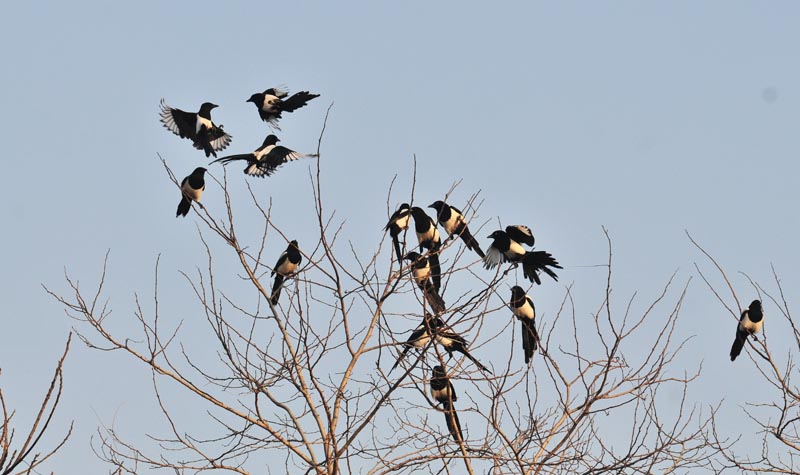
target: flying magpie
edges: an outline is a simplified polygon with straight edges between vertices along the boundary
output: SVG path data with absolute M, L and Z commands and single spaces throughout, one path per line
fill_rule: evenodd
M 490 370 L 482 364 L 468 352 L 465 338 L 453 331 L 451 328 L 442 326 L 443 327 L 438 328 L 435 335 L 436 342 L 442 345 L 450 358 L 453 352 L 458 352 L 464 355 L 483 371 L 492 374 Z
M 435 366 L 432 373 L 432 377 L 430 381 L 430 391 L 432 398 L 442 405 L 446 418 L 446 423 L 450 434 L 457 443 L 463 442 L 463 436 L 459 420 L 453 404 L 453 402 L 457 400 L 457 396 L 452 384 L 446 374 L 442 366 Z
M 436 290 L 439 291 L 441 284 L 441 273 L 438 252 L 441 247 L 441 239 L 435 221 L 429 216 L 420 207 L 412 207 L 410 213 L 414 220 L 415 230 L 418 240 L 421 249 L 427 249 L 431 251 L 429 257 L 432 274 L 432 279 Z
M 384 229 L 389 231 L 392 238 L 397 259 L 401 259 L 402 254 L 399 239 L 401 232 L 409 228 L 409 224 L 410 208 L 408 203 L 402 203 L 397 210 L 393 213 Z
M 298 247 L 298 241 L 292 240 L 288 245 L 286 249 L 280 256 L 271 274 L 276 276 L 273 284 L 271 301 L 273 305 L 277 305 L 284 280 L 295 272 L 302 260 L 302 257 Z
M 487 237 L 494 239 L 487 251 L 484 263 L 485 269 L 492 269 L 502 262 L 522 263 L 523 273 L 527 279 L 540 285 L 541 283 L 538 272 L 543 271 L 557 281 L 558 277 L 550 267 L 563 269 L 549 252 L 541 251 L 526 251 L 522 244 L 532 246 L 535 241 L 531 231 L 528 227 L 521 225 L 511 225 L 502 230 L 497 230 Z
M 731 361 L 735 360 L 741 352 L 748 336 L 759 332 L 763 325 L 763 308 L 760 300 L 753 300 L 747 309 L 743 310 L 737 327 L 736 336 L 731 349 L 730 354 Z
M 211 110 L 219 106 L 209 102 L 203 103 L 197 113 L 191 113 L 175 108 L 170 108 L 162 98 L 160 105 L 161 109 L 161 121 L 164 127 L 180 137 L 192 140 L 194 147 L 205 152 L 206 157 L 212 156 L 217 157 L 216 152 L 224 149 L 230 144 L 232 137 L 223 130 L 222 125 L 216 127 L 211 120 Z
M 437 211 L 437 217 L 438 221 L 444 228 L 450 237 L 456 236 L 460 236 L 466 245 L 468 249 L 475 251 L 483 259 L 485 256 L 478 243 L 468 229 L 466 220 L 460 210 L 441 201 L 436 201 L 428 207 L 433 208 Z
M 422 291 L 427 301 L 434 313 L 441 313 L 446 310 L 444 302 L 431 280 L 432 269 L 429 263 L 429 259 L 416 252 L 410 252 L 403 258 L 412 262 L 411 269 L 414 280 Z
M 181 187 L 182 197 L 177 209 L 176 216 L 186 216 L 190 210 L 192 201 L 196 202 L 202 207 L 199 201 L 205 188 L 204 176 L 206 169 L 202 167 L 198 167 L 189 175 L 184 178 L 181 183 Z
M 254 94 L 245 102 L 251 102 L 255 105 L 262 120 L 269 123 L 275 129 L 280 130 L 278 124 L 278 120 L 283 112 L 291 112 L 304 106 L 311 100 L 320 96 L 306 91 L 298 92 L 287 98 L 288 91 L 278 88 L 269 88 L 263 92 Z
M 433 334 L 440 328 L 444 326 L 443 322 L 439 317 L 435 317 L 425 312 L 422 323 L 417 326 L 403 345 L 404 349 L 390 370 L 390 372 L 396 368 L 408 352 L 413 348 L 420 349 L 425 347 L 430 341 Z
M 269 134 L 265 139 L 261 146 L 251 153 L 226 156 L 213 161 L 212 163 L 220 162 L 224 164 L 239 160 L 247 160 L 247 165 L 244 170 L 244 173 L 251 176 L 263 177 L 272 175 L 278 168 L 285 163 L 312 155 L 301 154 L 283 146 L 276 145 L 280 140 L 273 134 Z
M 521 323 L 521 330 L 524 355 L 526 364 L 529 363 L 538 347 L 539 341 L 539 337 L 535 325 L 535 307 L 532 300 L 520 286 L 514 286 L 511 290 L 512 293 L 510 302 L 510 306 L 513 314 Z

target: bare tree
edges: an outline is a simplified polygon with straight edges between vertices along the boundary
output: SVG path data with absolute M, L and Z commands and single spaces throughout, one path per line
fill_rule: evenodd
M 43 438 L 50 428 L 61 398 L 63 387 L 63 365 L 69 350 L 71 338 L 71 334 L 65 346 L 64 352 L 58 361 L 52 378 L 34 419 L 27 428 L 20 428 L 12 424 L 17 412 L 7 407 L 6 399 L 2 387 L 0 387 L 0 410 L 2 414 L 0 429 L 0 475 L 28 475 L 32 473 L 39 473 L 44 463 L 63 447 L 72 432 L 72 423 L 64 436 L 52 448 L 42 451 L 41 447 Z
M 275 257 L 267 249 L 282 249 L 297 236 L 272 218 L 272 201 L 265 202 L 246 184 L 254 212 L 247 217 L 250 228 L 257 216 L 261 233 L 255 240 L 238 235 L 239 205 L 234 205 L 227 174 L 216 182 L 226 205 L 222 217 L 196 207 L 201 229 L 197 236 L 206 250 L 204 268 L 182 274 L 196 298 L 195 308 L 203 314 L 216 350 L 217 364 L 201 365 L 197 354 L 182 344 L 181 322 L 159 310 L 158 261 L 150 311 L 137 298 L 133 313 L 141 332 L 136 335 L 114 333 L 110 305 L 103 297 L 105 266 L 97 288 L 88 294 L 69 276 L 67 294 L 48 291 L 81 323 L 77 334 L 92 348 L 125 353 L 152 371 L 153 386 L 169 435 L 154 434 L 155 448 L 123 437 L 113 428 L 101 429 L 96 451 L 120 473 L 140 473 L 145 467 L 180 473 L 218 470 L 243 474 L 273 472 L 329 474 L 448 473 L 688 473 L 706 465 L 713 452 L 704 436 L 709 418 L 684 397 L 699 369 L 676 372 L 672 366 L 685 341 L 676 341 L 674 332 L 686 290 L 669 279 L 652 301 L 639 309 L 633 297 L 619 305 L 612 305 L 611 240 L 609 244 L 605 298 L 588 317 L 578 317 L 571 286 L 566 286 L 560 307 L 542 312 L 537 323 L 542 342 L 529 367 L 521 363 L 506 284 L 517 274 L 512 264 L 491 273 L 456 239 L 446 240 L 440 250 L 445 311 L 435 315 L 443 323 L 401 361 L 395 372 L 389 371 L 413 330 L 432 309 L 409 274 L 410 265 L 393 254 L 391 240 L 385 236 L 376 248 L 364 251 L 365 243 L 341 242 L 343 223 L 323 199 L 321 133 L 315 166 L 310 170 L 317 235 L 298 240 L 303 263 L 287 280 L 278 304 L 273 306 L 270 276 Z M 163 382 L 177 383 L 184 395 L 205 403 L 208 429 L 203 434 L 187 434 L 164 395 Z M 430 395 L 431 369 L 441 365 L 459 399 Z M 490 367 L 491 375 L 453 349 L 452 340 L 460 338 L 464 350 Z M 223 259 L 233 259 L 241 275 L 222 275 L 215 271 Z M 467 200 L 466 215 L 477 230 L 478 194 Z M 452 410 L 456 410 L 464 435 L 452 436 L 447 427 Z M 672 385 L 684 396 L 674 405 L 660 394 Z M 416 247 L 412 230 L 401 236 L 408 249 Z M 252 300 L 237 298 L 245 285 Z M 390 185 L 386 217 L 393 210 Z M 412 185 L 407 201 L 413 203 L 417 192 Z M 165 161 L 165 169 L 176 185 L 174 176 Z
M 766 288 L 753 280 L 746 274 L 740 272 L 752 294 L 765 304 L 769 304 L 769 311 L 761 333 L 745 339 L 746 357 L 756 368 L 764 385 L 755 402 L 747 402 L 743 410 L 746 417 L 755 425 L 754 436 L 748 436 L 744 447 L 736 444 L 741 440 L 720 433 L 716 421 L 712 421 L 709 438 L 719 451 L 725 467 L 749 473 L 797 474 L 800 468 L 800 390 L 796 381 L 800 376 L 800 370 L 794 361 L 800 354 L 800 330 L 794 320 L 781 283 L 775 268 L 771 266 L 773 280 L 770 287 Z M 715 284 L 713 277 L 696 264 L 697 270 L 708 287 L 726 312 L 738 321 L 743 310 L 747 309 L 751 299 L 741 299 L 736 291 L 732 280 L 719 262 L 689 235 L 689 239 L 703 254 L 711 264 L 720 281 Z M 783 338 L 776 348 L 771 346 L 768 337 L 768 328 Z M 757 453 L 752 452 L 753 447 L 759 448 Z

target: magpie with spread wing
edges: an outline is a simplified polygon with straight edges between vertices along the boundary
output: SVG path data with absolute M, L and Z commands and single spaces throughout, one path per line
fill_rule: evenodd
M 404 349 L 390 370 L 390 372 L 396 368 L 400 362 L 412 348 L 421 349 L 425 347 L 430 341 L 433 334 L 440 328 L 444 326 L 443 322 L 439 317 L 435 317 L 425 312 L 422 323 L 416 327 L 407 340 L 403 343 Z
M 730 358 L 732 362 L 738 357 L 742 350 L 748 336 L 759 332 L 763 325 L 763 308 L 760 300 L 753 300 L 747 309 L 742 311 L 737 327 L 736 336 L 730 352 Z
M 487 251 L 484 263 L 485 269 L 491 269 L 504 262 L 521 263 L 523 268 L 523 274 L 530 281 L 540 285 L 539 271 L 544 272 L 557 281 L 559 277 L 548 267 L 563 269 L 549 252 L 541 251 L 526 251 L 522 244 L 532 246 L 535 241 L 532 232 L 527 226 L 519 225 L 511 225 L 502 230 L 497 230 L 487 237 L 494 239 Z
M 261 146 L 251 153 L 226 156 L 213 161 L 212 163 L 220 162 L 224 165 L 234 161 L 244 160 L 248 163 L 244 169 L 244 173 L 251 176 L 262 177 L 270 176 L 282 165 L 288 162 L 306 157 L 317 156 L 311 155 L 301 154 L 283 146 L 277 145 L 280 140 L 273 134 L 269 134 L 265 139 Z
M 409 227 L 410 211 L 409 203 L 402 203 L 397 210 L 393 213 L 384 229 L 389 231 L 392 239 L 397 259 L 401 259 L 403 255 L 400 247 L 399 238 L 400 234 Z
M 288 245 L 286 249 L 280 256 L 271 274 L 275 276 L 272 291 L 272 297 L 271 299 L 272 305 L 277 305 L 280 296 L 282 285 L 285 279 L 293 274 L 297 269 L 302 260 L 302 256 L 299 249 L 297 240 L 292 240 Z
M 468 249 L 475 251 L 483 259 L 485 256 L 477 241 L 469 231 L 466 220 L 460 210 L 444 202 L 439 200 L 428 206 L 437 210 L 437 219 L 451 238 L 459 235 L 464 242 Z
M 525 362 L 528 365 L 539 345 L 539 337 L 535 325 L 535 320 L 536 316 L 535 307 L 531 299 L 520 286 L 514 286 L 511 290 L 512 293 L 510 303 L 510 307 L 514 316 L 521 322 L 521 327 L 522 339 Z
M 177 208 L 176 217 L 181 216 L 185 217 L 190 210 L 192 201 L 196 202 L 202 207 L 199 201 L 205 188 L 204 176 L 206 169 L 202 167 L 197 167 L 193 172 L 182 180 L 181 185 L 182 198 Z
M 430 381 L 430 392 L 433 399 L 442 405 L 446 418 L 446 423 L 449 433 L 458 444 L 464 441 L 459 419 L 452 403 L 457 400 L 457 396 L 452 384 L 446 374 L 442 366 L 435 366 L 432 373 L 432 377 Z
M 192 113 L 168 106 L 162 98 L 160 105 L 160 120 L 164 127 L 180 137 L 192 140 L 194 148 L 205 151 L 206 157 L 212 156 L 217 157 L 216 152 L 225 149 L 230 143 L 233 137 L 224 131 L 222 125 L 216 126 L 211 120 L 211 110 L 219 106 L 209 102 L 203 103 L 197 113 Z
M 411 269 L 414 280 L 423 292 L 424 296 L 434 313 L 443 313 L 446 309 L 445 304 L 431 280 L 432 270 L 428 259 L 416 252 L 410 252 L 403 258 L 412 262 Z
M 433 283 L 437 292 L 439 291 L 441 284 L 441 271 L 438 254 L 441 247 L 441 241 L 436 222 L 419 207 L 412 207 L 410 213 L 414 220 L 415 230 L 418 240 L 421 249 L 426 249 L 430 250 L 429 257 Z
M 263 92 L 254 94 L 245 102 L 251 102 L 255 105 L 262 120 L 269 123 L 275 129 L 280 130 L 278 124 L 278 120 L 283 112 L 291 112 L 304 106 L 311 100 L 320 96 L 317 94 L 313 94 L 308 91 L 300 91 L 287 98 L 289 92 L 280 88 L 269 88 Z

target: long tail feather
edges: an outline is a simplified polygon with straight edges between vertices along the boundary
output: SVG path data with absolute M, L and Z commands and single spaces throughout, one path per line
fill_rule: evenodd
M 272 290 L 272 297 L 271 299 L 272 305 L 277 305 L 278 303 L 282 287 L 284 281 L 284 277 L 279 274 L 276 274 Z
M 744 346 L 747 336 L 747 332 L 741 332 L 737 330 L 736 337 L 731 348 L 730 357 L 731 361 L 734 361 L 740 354 Z
M 443 403 L 444 409 L 445 410 L 446 424 L 449 432 L 453 438 L 456 443 L 461 443 L 463 440 L 463 436 L 461 427 L 460 422 L 454 407 L 448 403 Z

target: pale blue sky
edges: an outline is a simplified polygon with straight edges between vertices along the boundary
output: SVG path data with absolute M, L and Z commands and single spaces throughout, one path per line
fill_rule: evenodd
M 161 153 L 181 177 L 206 161 L 184 141 L 166 132 L 158 121 L 158 99 L 192 112 L 205 100 L 221 105 L 212 114 L 234 137 L 230 153 L 244 153 L 260 145 L 266 129 L 247 100 L 251 93 L 276 85 L 321 93 L 321 97 L 283 121 L 282 143 L 299 151 L 313 152 L 327 105 L 335 101 L 324 141 L 324 171 L 330 206 L 347 218 L 346 238 L 379 240 L 385 219 L 386 188 L 396 173 L 400 192 L 407 191 L 413 153 L 419 162 L 418 195 L 426 204 L 440 198 L 454 181 L 463 179 L 453 205 L 482 189 L 481 218 L 530 224 L 541 248 L 551 251 L 565 267 L 560 284 L 547 282 L 537 299 L 540 312 L 552 313 L 567 283 L 581 290 L 584 315 L 595 308 L 604 277 L 602 269 L 588 267 L 605 262 L 604 225 L 614 238 L 617 294 L 654 296 L 675 269 L 682 282 L 695 274 L 692 263 L 702 258 L 683 235 L 687 229 L 732 272 L 742 271 L 765 283 L 775 263 L 792 303 L 800 280 L 796 214 L 800 111 L 800 4 L 792 2 L 524 2 L 494 7 L 485 2 L 419 2 L 373 3 L 295 2 L 284 5 L 240 2 L 141 2 L 12 2 L 0 18 L 3 70 L 0 80 L 1 127 L 4 132 L 5 179 L 0 194 L 4 219 L 0 256 L 4 308 L 0 350 L 3 388 L 22 412 L 33 410 L 26 390 L 42 391 L 71 324 L 39 284 L 61 289 L 64 268 L 87 285 L 97 280 L 105 251 L 110 248 L 109 296 L 120 318 L 129 319 L 134 290 L 146 294 L 151 290 L 154 261 L 160 253 L 165 308 L 175 312 L 188 291 L 177 271 L 201 264 L 194 217 L 174 219 L 178 197 L 155 154 Z M 105 473 L 87 445 L 96 426 L 114 422 L 135 435 L 156 418 L 148 373 L 119 355 L 96 353 L 76 344 L 67 364 L 65 400 L 58 421 L 77 420 L 77 431 L 56 464 L 63 473 Z M 735 404 L 744 400 L 731 376 L 748 385 L 758 380 L 747 358 L 732 365 L 727 357 L 735 328 L 696 278 L 684 310 L 684 335 L 697 335 L 688 351 L 705 362 L 698 398 Z M 291 164 L 269 179 L 251 183 L 268 197 L 309 210 L 308 164 Z M 213 209 L 221 209 L 210 188 L 203 200 Z M 278 219 L 286 219 L 296 208 L 276 209 Z M 739 278 L 739 290 L 749 302 L 749 290 Z

